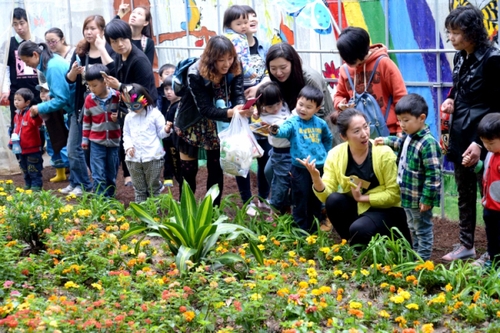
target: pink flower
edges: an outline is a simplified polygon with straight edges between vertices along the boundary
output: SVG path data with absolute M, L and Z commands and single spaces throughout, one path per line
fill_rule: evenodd
M 10 288 L 14 283 L 13 281 L 8 280 L 4 282 L 3 287 L 6 288 Z

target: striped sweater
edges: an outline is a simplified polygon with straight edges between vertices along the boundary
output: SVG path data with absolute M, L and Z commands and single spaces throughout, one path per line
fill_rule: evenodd
M 117 112 L 119 103 L 119 92 L 111 90 L 111 96 L 106 99 L 104 103 L 104 108 L 102 107 L 98 98 L 92 93 L 87 96 L 85 100 L 83 112 L 84 115 L 82 124 L 83 128 L 83 132 L 82 145 L 88 145 L 90 140 L 91 141 L 107 147 L 118 147 L 120 142 L 121 132 L 119 122 L 113 122 L 110 115 L 114 112 Z

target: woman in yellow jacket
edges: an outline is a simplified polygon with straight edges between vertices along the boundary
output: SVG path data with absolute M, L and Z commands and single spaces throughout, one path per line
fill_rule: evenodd
M 340 135 L 345 142 L 333 148 L 328 154 L 324 167 L 324 173 L 322 177 L 315 166 L 315 161 L 308 158 L 300 162 L 311 172 L 313 183 L 313 189 L 316 195 L 325 205 L 328 216 L 338 234 L 344 239 L 350 240 L 351 244 L 368 244 L 375 234 L 389 235 L 391 227 L 396 227 L 411 244 L 411 237 L 407 224 L 404 209 L 400 207 L 400 190 L 397 180 L 396 154 L 387 146 L 375 146 L 370 139 L 370 128 L 365 115 L 356 109 L 346 109 L 338 116 L 337 124 Z

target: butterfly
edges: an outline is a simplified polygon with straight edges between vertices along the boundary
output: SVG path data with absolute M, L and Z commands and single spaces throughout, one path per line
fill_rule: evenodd
M 306 28 L 314 29 L 314 31 L 320 34 L 328 34 L 332 32 L 332 19 L 331 14 L 328 8 L 322 0 L 279 0 L 278 2 L 287 14 L 296 18 L 296 23 Z
M 497 0 L 489 0 L 485 6 L 480 9 L 484 17 L 483 21 L 488 34 L 492 39 L 496 41 L 498 32 L 498 15 Z M 450 0 L 449 7 L 450 11 L 460 6 L 464 6 L 472 4 L 467 0 Z

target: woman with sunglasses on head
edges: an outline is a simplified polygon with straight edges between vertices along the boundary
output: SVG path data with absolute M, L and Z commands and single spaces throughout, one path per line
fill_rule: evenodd
M 170 135 L 172 124 L 171 122 L 165 123 L 165 118 L 161 113 L 154 105 L 154 101 L 145 88 L 138 84 L 122 84 L 121 91 L 121 98 L 126 105 L 129 111 L 125 118 L 123 133 L 123 142 L 124 150 L 126 155 L 125 160 L 131 175 L 135 193 L 135 202 L 138 203 L 145 201 L 148 197 L 159 195 L 162 189 L 162 185 L 160 178 L 164 162 L 164 149 L 162 143 L 162 139 Z
M 47 44 L 53 53 L 59 54 L 62 57 L 69 62 L 71 59 L 76 48 L 71 46 L 67 44 L 62 30 L 56 27 L 54 27 L 46 31 L 45 35 L 45 39 Z

